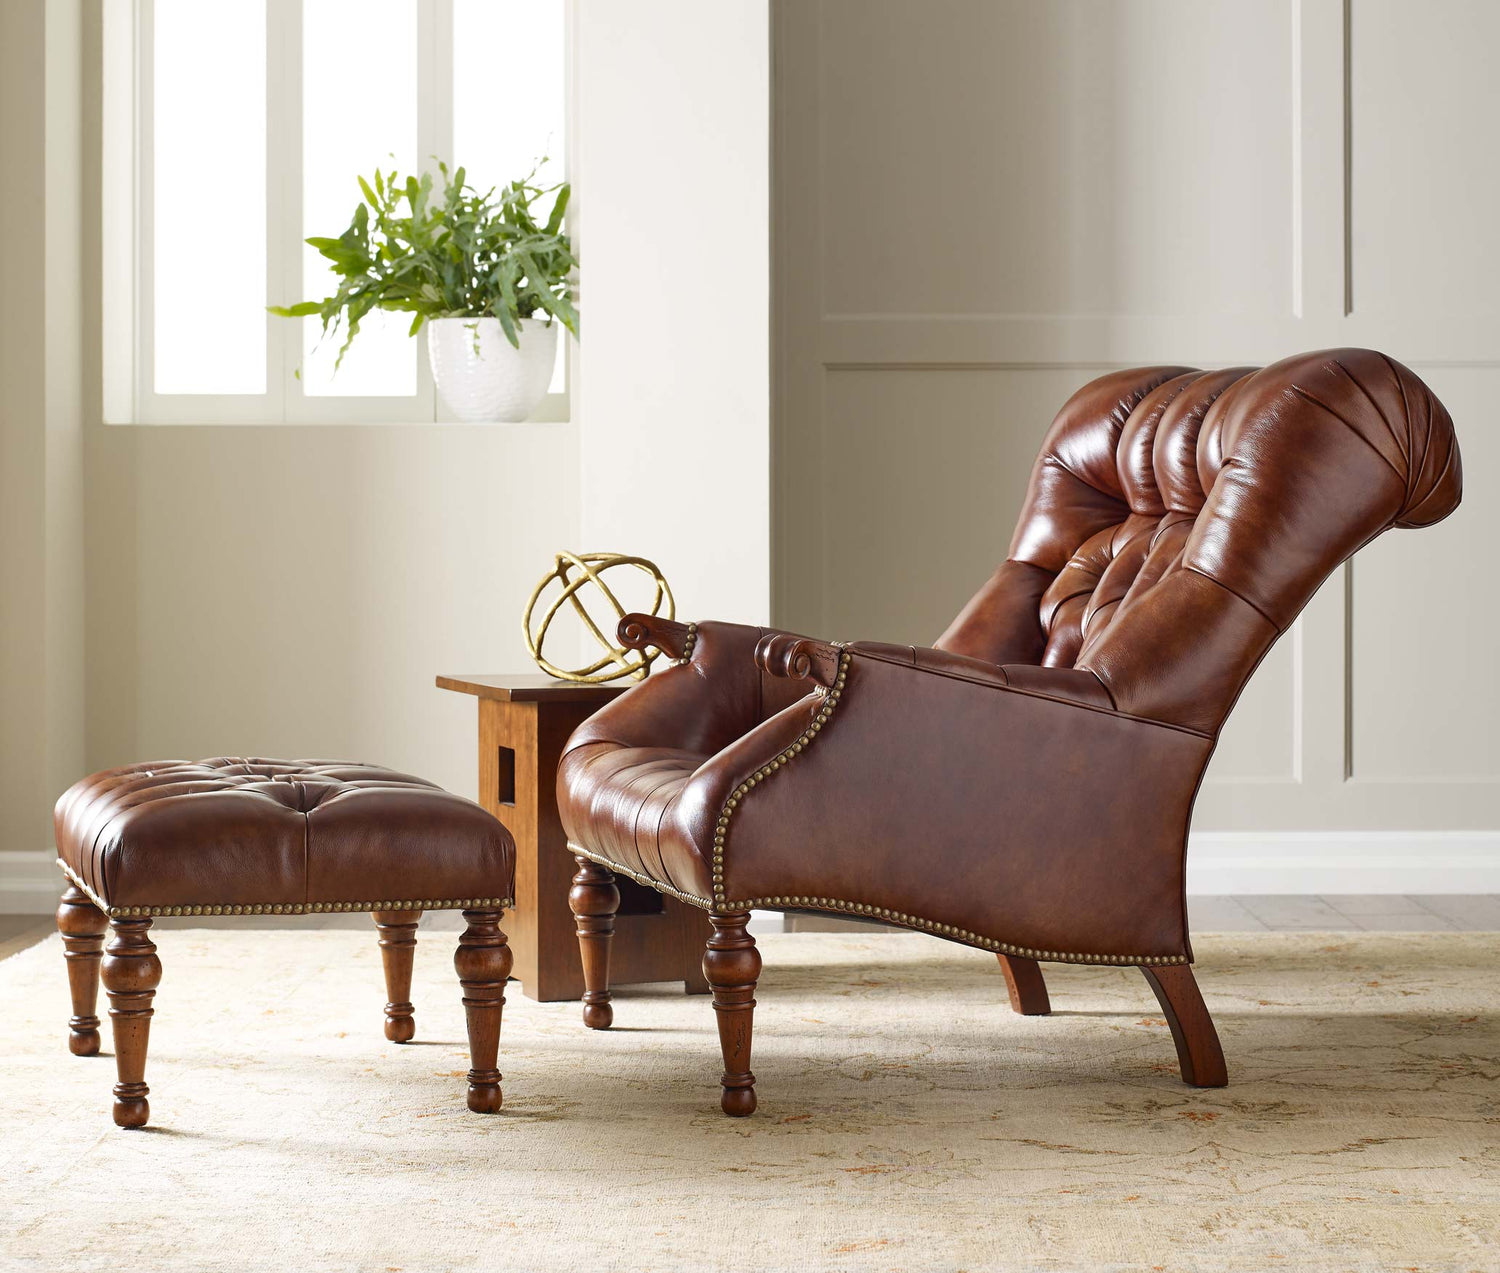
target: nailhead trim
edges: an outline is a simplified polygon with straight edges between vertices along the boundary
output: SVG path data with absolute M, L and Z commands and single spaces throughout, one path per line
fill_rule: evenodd
M 735 788 L 726 801 L 715 826 L 712 856 L 712 882 L 714 908 L 720 910 L 743 910 L 739 904 L 729 905 L 724 892 L 724 853 L 729 826 L 736 808 L 749 790 L 768 778 L 811 744 L 831 716 L 841 696 L 851 655 L 841 647 L 839 669 L 833 686 L 824 692 L 822 704 L 805 731 L 788 747 Z
M 697 637 L 698 626 L 696 622 L 689 622 L 688 629 L 681 657 L 677 660 L 677 664 L 686 664 L 691 660 Z
M 1145 965 L 1156 966 L 1190 963 L 1187 956 L 1112 955 L 1054 951 L 1020 947 L 980 935 L 953 925 L 946 925 L 886 908 L 829 898 L 805 896 L 771 896 L 731 902 L 716 906 L 708 900 L 660 882 L 569 841 L 568 850 L 652 889 L 706 910 L 718 912 L 746 910 L 762 907 L 816 908 L 846 912 L 922 930 L 994 952 L 1049 962 L 1135 966 Z
M 589 859 L 615 873 L 621 874 L 645 886 L 706 910 L 713 910 L 713 903 L 708 899 L 688 893 L 644 875 L 601 856 L 569 840 L 567 844 L 569 852 Z
M 1187 955 L 1122 955 L 1056 951 L 1019 947 L 960 928 L 887 908 L 824 897 L 798 896 L 770 896 L 738 901 L 727 900 L 723 889 L 725 848 L 728 829 L 736 808 L 750 789 L 771 777 L 812 744 L 834 711 L 844 688 L 851 653 L 842 651 L 834 686 L 824 693 L 824 701 L 805 732 L 788 747 L 734 789 L 722 809 L 715 828 L 712 859 L 713 901 L 683 892 L 623 866 L 569 841 L 569 850 L 653 889 L 716 913 L 746 911 L 759 907 L 805 907 L 857 914 L 924 931 L 998 953 L 1050 962 L 1142 966 L 1189 964 Z
M 484 909 L 504 910 L 515 906 L 512 898 L 433 899 L 390 901 L 326 902 L 270 904 L 152 906 L 116 907 L 107 905 L 63 860 L 58 859 L 57 865 L 94 904 L 110 918 L 125 918 L 275 914 L 280 915 L 413 910 Z
M 810 908 L 841 911 L 918 929 L 999 953 L 1050 962 L 1126 965 L 1130 966 L 1187 964 L 1191 960 L 1185 955 L 1125 955 L 1066 952 L 1020 947 L 986 937 L 953 925 L 939 923 L 891 909 L 821 897 L 803 896 L 772 896 L 725 903 L 725 909 L 738 911 L 762 907 Z

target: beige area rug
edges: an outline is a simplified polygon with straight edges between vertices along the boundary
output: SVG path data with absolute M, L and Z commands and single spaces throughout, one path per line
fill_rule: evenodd
M 422 934 L 415 985 L 419 1046 L 387 1045 L 381 1034 L 382 983 L 373 932 L 159 932 L 164 969 L 148 1067 L 154 1128 L 121 1133 L 108 1121 L 113 1060 L 72 1058 L 65 1049 L 66 989 L 57 939 L 0 963 L 5 1029 L 0 1058 L 0 1268 L 34 1270 L 613 1270 L 1500 1270 L 1500 935 L 1211 935 L 1198 939 L 1199 971 L 1228 1052 L 1232 1087 L 1198 1092 L 1178 1082 L 1171 1039 L 1143 980 L 1134 970 L 1048 966 L 1054 1016 L 1013 1016 L 993 958 L 918 935 L 805 934 L 766 937 L 754 1060 L 762 1103 L 752 1120 L 730 1121 L 717 1112 L 718 1051 L 710 1003 L 656 986 L 619 994 L 614 1032 L 587 1033 L 573 1004 L 538 1005 L 512 992 L 501 1037 L 506 1109 L 492 1119 L 467 1113 L 462 1100 L 466 1053 L 448 934 Z

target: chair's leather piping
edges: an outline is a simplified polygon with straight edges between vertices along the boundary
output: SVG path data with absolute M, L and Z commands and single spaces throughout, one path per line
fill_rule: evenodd
M 1190 957 L 1185 955 L 1119 955 L 1064 952 L 1018 947 L 950 925 L 939 923 L 885 908 L 828 898 L 805 896 L 784 896 L 759 898 L 730 904 L 736 910 L 747 910 L 759 907 L 803 907 L 841 911 L 919 929 L 946 938 L 999 953 L 1052 962 L 1128 965 L 1162 965 L 1191 963 Z
M 712 855 L 712 869 L 713 909 L 722 912 L 750 909 L 748 905 L 727 902 L 724 890 L 724 852 L 728 829 L 735 809 L 750 789 L 766 779 L 810 745 L 832 714 L 841 696 L 851 655 L 842 643 L 833 643 L 840 649 L 838 670 L 833 686 L 824 692 L 824 701 L 803 733 L 788 747 L 738 785 L 727 798 L 715 826 Z
M 730 902 L 717 909 L 709 900 L 662 883 L 569 840 L 569 851 L 634 880 L 643 885 L 705 910 L 747 910 L 757 908 L 803 908 L 842 911 L 917 929 L 994 952 L 1051 962 L 1110 964 L 1125 966 L 1187 964 L 1193 961 L 1186 955 L 1121 955 L 1062 952 L 1020 947 L 937 922 L 868 904 L 812 896 L 777 896 Z
M 647 887 L 703 909 L 711 911 L 715 909 L 714 904 L 709 899 L 688 893 L 613 861 L 570 840 L 566 843 L 570 853 L 589 859 L 615 873 L 623 875 Z
M 111 918 L 280 914 L 295 915 L 318 913 L 405 910 L 419 911 L 457 909 L 502 910 L 514 907 L 513 899 L 501 898 L 338 902 L 284 903 L 280 904 L 154 905 L 123 907 L 110 906 L 62 860 L 58 858 L 57 865 L 94 905 Z

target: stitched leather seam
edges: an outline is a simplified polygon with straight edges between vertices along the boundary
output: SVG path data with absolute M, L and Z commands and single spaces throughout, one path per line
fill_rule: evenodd
M 802 907 L 842 911 L 925 931 L 998 953 L 1052 962 L 1106 964 L 1128 966 L 1186 964 L 1192 962 L 1187 955 L 1116 955 L 1053 951 L 1019 947 L 958 928 L 868 904 L 848 902 L 837 899 L 805 896 L 773 896 L 725 903 L 717 907 L 706 899 L 677 889 L 635 872 L 569 840 L 569 851 L 626 876 L 645 886 L 710 911 L 746 911 L 759 907 Z
M 1175 372 L 1118 399 L 1114 408 L 1107 413 L 1107 418 L 1113 420 L 1117 411 L 1123 410 L 1117 425 L 1121 431 L 1131 415 L 1145 398 L 1176 376 L 1193 374 L 1195 368 Z M 1043 457 L 1043 462 L 1050 463 L 1066 472 L 1081 484 L 1108 498 L 1114 499 L 1129 510 L 1129 505 L 1122 489 L 1119 493 L 1108 491 L 1083 477 L 1066 464 L 1051 451 Z M 1118 431 L 1114 438 L 1118 444 Z M 1198 370 L 1197 375 L 1202 376 L 1202 372 Z M 1118 469 L 1115 474 L 1118 479 Z
M 124 907 L 110 906 L 89 887 L 71 867 L 58 858 L 57 865 L 96 907 L 112 918 L 177 916 L 242 915 L 278 914 L 295 915 L 319 913 L 412 910 L 416 911 L 457 909 L 496 910 L 510 909 L 515 905 L 512 898 L 485 898 L 426 900 L 288 903 L 281 904 L 151 905 Z
M 1124 715 L 1124 713 L 1120 713 L 1113 694 L 1110 688 L 1105 682 L 1103 678 L 1093 667 L 1091 666 L 1082 669 L 1090 674 L 1099 685 L 1109 700 L 1112 710 L 1119 714 Z
M 1430 499 L 1438 493 L 1458 454 L 1458 449 L 1450 437 L 1449 448 L 1443 466 L 1432 483 L 1429 493 L 1417 505 L 1404 505 L 1391 524 L 1397 525 L 1401 519 L 1416 512 Z
M 1334 357 L 1331 362 L 1360 393 L 1370 405 L 1386 428 L 1401 455 L 1408 474 L 1405 484 L 1409 493 L 1410 486 L 1411 456 L 1408 449 L 1402 446 L 1400 434 L 1363 382 L 1355 377 L 1344 364 Z M 1386 363 L 1390 370 L 1389 360 L 1383 355 L 1379 355 Z
M 841 643 L 834 643 L 840 650 L 839 668 L 834 684 L 826 693 L 822 704 L 805 731 L 789 746 L 738 785 L 726 800 L 715 826 L 712 856 L 712 883 L 714 910 L 740 909 L 726 906 L 724 888 L 724 853 L 728 829 L 735 809 L 751 788 L 768 778 L 811 744 L 832 714 L 841 696 L 851 655 Z
M 1196 574 L 1214 584 L 1252 609 L 1272 627 L 1278 637 L 1284 634 L 1284 629 L 1259 606 L 1218 579 L 1200 568 L 1185 564 L 1179 568 Z
M 1408 471 L 1407 488 L 1408 501 L 1417 472 L 1412 462 L 1415 439 L 1412 435 L 1411 417 L 1411 406 L 1404 386 L 1392 360 L 1386 355 L 1382 353 L 1378 355 L 1384 363 L 1399 391 L 1401 398 L 1403 415 L 1407 425 L 1404 438 L 1400 432 L 1392 430 L 1397 445 L 1401 452 Z
M 681 777 L 681 773 L 668 776 L 651 789 L 641 803 L 636 816 L 634 838 L 635 856 L 645 865 L 645 857 L 640 840 L 641 823 L 640 819 L 650 801 L 659 791 L 668 786 L 676 779 Z M 662 824 L 665 820 L 666 815 L 680 795 L 680 787 L 662 806 L 657 815 L 655 831 L 650 838 L 654 846 L 655 864 L 660 868 L 663 878 L 669 878 L 669 873 L 662 858 L 660 837 Z
M 1153 418 L 1147 417 L 1153 445 L 1151 449 L 1154 454 L 1154 441 L 1161 423 L 1172 404 L 1190 388 L 1203 378 L 1205 372 L 1195 371 L 1183 374 L 1186 378 L 1172 394 L 1156 406 Z M 1132 515 L 1138 515 L 1159 518 L 1167 512 L 1156 475 L 1154 461 L 1150 467 L 1150 481 L 1161 511 L 1149 510 L 1138 513 L 1126 497 L 1127 506 L 1131 508 Z M 1124 475 L 1120 474 L 1122 493 L 1126 485 Z M 1119 461 L 1119 450 L 1117 442 L 1116 454 L 1117 472 Z M 1166 380 L 1162 385 L 1171 384 Z
M 1129 506 L 1122 493 L 1116 493 L 1103 488 L 1081 476 L 1067 464 L 1053 454 L 1047 453 L 1042 462 L 1065 472 L 1081 485 L 1092 491 L 1117 502 L 1129 512 Z
M 1407 480 L 1381 451 L 1341 415 L 1299 386 L 1293 385 L 1289 388 L 1294 395 L 1319 408 L 1343 425 L 1349 433 L 1371 450 L 1389 469 L 1405 489 L 1407 485 Z M 1382 423 L 1386 419 L 1381 415 Z M 1376 411 L 1380 414 L 1377 406 Z

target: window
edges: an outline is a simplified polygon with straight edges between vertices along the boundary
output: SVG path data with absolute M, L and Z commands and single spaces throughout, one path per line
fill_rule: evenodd
M 334 290 L 327 264 L 303 239 L 342 233 L 360 197 L 356 177 L 376 169 L 435 173 L 438 159 L 465 165 L 471 184 L 482 190 L 523 175 L 545 154 L 544 183 L 565 179 L 565 0 L 142 0 L 105 7 L 105 373 L 107 418 L 143 422 L 414 422 L 446 419 L 427 365 L 423 338 L 411 340 L 405 316 L 372 313 L 335 374 L 340 335 L 324 339 L 318 320 L 268 316 L 266 306 L 322 297 Z M 541 419 L 566 419 L 568 342 L 564 339 Z

